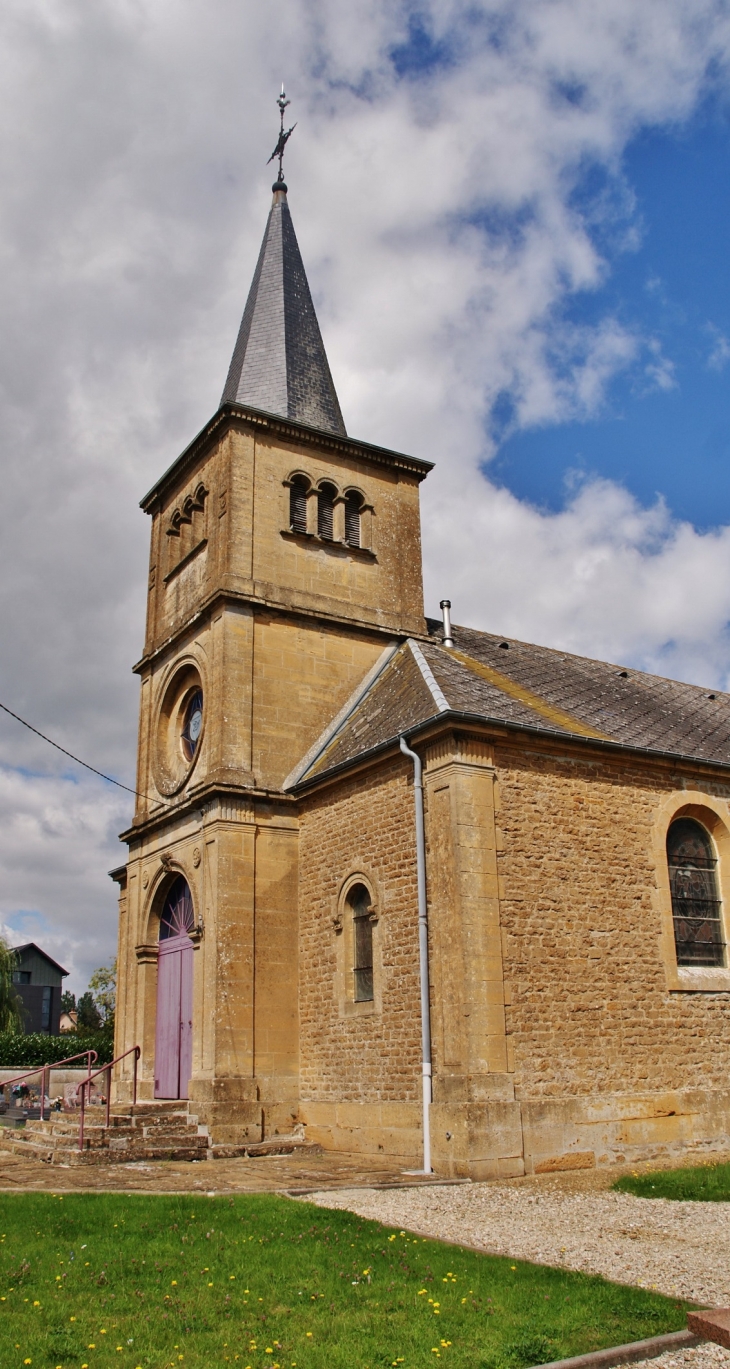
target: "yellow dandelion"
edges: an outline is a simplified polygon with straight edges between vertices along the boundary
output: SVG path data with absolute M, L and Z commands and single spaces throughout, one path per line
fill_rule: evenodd
M 171 1286 L 177 1286 L 177 1280 L 172 1280 L 171 1282 Z

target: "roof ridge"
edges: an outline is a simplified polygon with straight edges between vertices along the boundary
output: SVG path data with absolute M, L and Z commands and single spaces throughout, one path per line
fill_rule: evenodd
M 525 705 L 540 716 L 571 733 L 605 741 L 612 740 L 607 734 L 584 723 L 566 710 L 548 703 L 533 691 L 519 684 L 496 669 L 485 664 L 457 649 L 452 648 L 445 654 L 456 659 L 466 668 L 506 694 Z
M 450 711 L 451 707 L 436 680 L 426 660 L 420 647 L 416 641 L 409 638 L 407 642 L 432 697 L 440 712 Z

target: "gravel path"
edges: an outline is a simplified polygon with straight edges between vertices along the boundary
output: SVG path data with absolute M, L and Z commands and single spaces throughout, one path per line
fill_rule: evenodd
M 348 1209 L 389 1226 L 473 1246 L 491 1253 L 598 1274 L 612 1280 L 655 1289 L 669 1296 L 679 1296 L 706 1306 L 730 1306 L 730 1204 L 648 1200 L 613 1192 L 569 1193 L 492 1183 L 478 1183 L 455 1186 L 383 1191 L 355 1189 L 313 1193 L 307 1199 L 323 1207 Z M 645 1364 L 653 1369 L 730 1369 L 730 1352 L 707 1342 L 693 1349 L 669 1353 Z

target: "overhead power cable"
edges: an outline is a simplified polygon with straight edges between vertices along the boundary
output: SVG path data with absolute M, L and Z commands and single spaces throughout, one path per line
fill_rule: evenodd
M 48 737 L 0 702 L 0 708 L 25 727 L 43 740 L 78 764 L 110 783 L 136 796 L 149 801 L 149 797 L 109 776 L 79 758 L 62 746 Z

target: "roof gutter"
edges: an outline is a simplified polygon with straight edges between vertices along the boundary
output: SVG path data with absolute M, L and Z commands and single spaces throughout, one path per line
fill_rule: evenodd
M 577 733 L 559 732 L 540 728 L 533 725 L 457 710 L 451 710 L 432 715 L 351 758 L 317 775 L 301 779 L 289 792 L 295 795 L 337 777 L 353 767 L 366 763 L 392 750 L 398 744 L 401 734 L 412 740 L 438 725 L 459 723 L 470 726 L 495 727 L 505 731 L 546 740 L 567 742 L 619 754 L 632 755 L 646 759 L 667 761 L 712 769 L 721 772 L 730 773 L 730 761 L 718 761 L 683 753 L 636 746 L 608 739 L 596 738 Z

